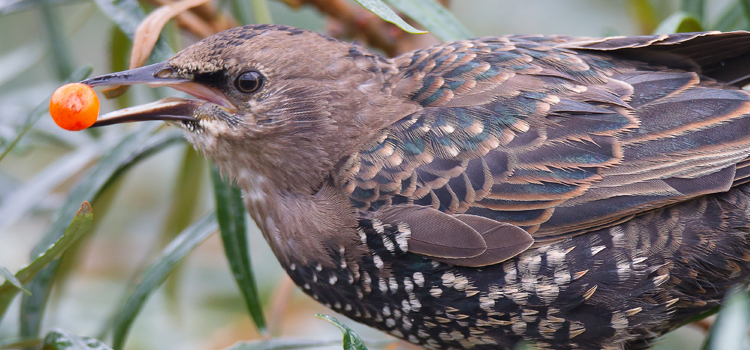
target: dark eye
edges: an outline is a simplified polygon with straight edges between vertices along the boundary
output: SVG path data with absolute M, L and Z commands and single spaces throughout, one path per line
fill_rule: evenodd
M 235 85 L 238 90 L 244 93 L 252 93 L 258 91 L 262 86 L 264 81 L 264 77 L 260 73 L 256 71 L 250 71 L 240 74 L 235 81 Z

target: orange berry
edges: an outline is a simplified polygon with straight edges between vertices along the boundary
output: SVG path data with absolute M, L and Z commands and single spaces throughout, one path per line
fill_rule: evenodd
M 100 104 L 97 96 L 93 89 L 87 85 L 79 83 L 65 84 L 59 88 L 54 92 L 50 101 L 49 111 L 53 119 L 57 125 L 66 130 L 75 131 L 86 129 L 95 123 L 98 117 Z

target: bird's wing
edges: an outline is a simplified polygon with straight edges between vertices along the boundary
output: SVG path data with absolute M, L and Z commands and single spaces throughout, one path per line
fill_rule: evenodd
M 394 94 L 407 97 L 424 107 L 384 130 L 379 140 L 358 154 L 345 186 L 357 207 L 373 211 L 405 205 L 429 206 L 447 215 L 468 214 L 518 226 L 531 233 L 537 242 L 556 239 L 615 224 L 644 211 L 706 194 L 725 191 L 750 174 L 745 160 L 750 152 L 750 94 L 707 77 L 722 70 L 715 55 L 742 60 L 750 49 L 748 33 L 713 34 L 724 45 L 711 46 L 706 34 L 621 38 L 599 40 L 562 37 L 500 37 L 462 41 L 413 52 L 397 59 L 401 74 L 393 84 Z M 744 45 L 744 52 L 720 52 L 722 48 L 732 51 L 735 41 Z M 679 69 L 671 67 L 665 56 L 678 63 Z

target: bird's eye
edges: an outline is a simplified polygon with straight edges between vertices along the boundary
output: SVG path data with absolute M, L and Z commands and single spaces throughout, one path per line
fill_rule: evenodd
M 235 81 L 235 85 L 238 90 L 244 93 L 252 93 L 258 91 L 262 86 L 264 81 L 264 77 L 259 72 L 255 71 L 250 71 L 240 74 Z

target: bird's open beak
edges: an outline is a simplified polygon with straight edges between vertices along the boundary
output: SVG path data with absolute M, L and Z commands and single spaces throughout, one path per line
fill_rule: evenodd
M 159 63 L 126 71 L 103 75 L 85 80 L 80 82 L 93 87 L 98 86 L 129 85 L 142 84 L 154 87 L 163 86 L 170 87 L 185 92 L 199 99 L 167 98 L 152 103 L 116 111 L 100 116 L 92 127 L 95 127 L 128 122 L 155 120 L 195 122 L 199 120 L 194 115 L 197 108 L 208 102 L 230 109 L 234 109 L 232 103 L 220 92 L 195 82 L 188 78 L 178 76 L 174 70 L 165 63 Z

